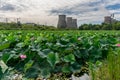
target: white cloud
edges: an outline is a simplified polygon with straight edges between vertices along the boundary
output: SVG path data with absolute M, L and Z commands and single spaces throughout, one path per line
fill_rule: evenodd
M 54 13 L 59 12 L 56 14 L 60 14 L 64 13 L 68 15 L 78 19 L 78 25 L 84 23 L 88 23 L 92 22 L 94 23 L 95 21 L 102 22 L 104 18 L 104 16 L 109 15 L 114 12 L 119 12 L 116 10 L 108 10 L 105 8 L 106 6 L 120 3 L 120 1 L 118 0 L 0 0 L 0 8 L 4 6 L 4 9 L 7 9 L 5 10 L 0 9 L 0 16 L 5 17 L 16 17 L 14 18 L 20 17 L 21 19 L 21 21 L 32 22 L 38 22 L 42 24 L 44 24 L 46 23 L 50 25 L 56 25 L 57 23 L 58 16 Z M 6 6 L 9 4 L 11 5 L 11 9 Z M 115 15 L 119 16 L 119 14 L 117 14 Z M 54 10 L 53 11 L 53 12 L 50 11 Z

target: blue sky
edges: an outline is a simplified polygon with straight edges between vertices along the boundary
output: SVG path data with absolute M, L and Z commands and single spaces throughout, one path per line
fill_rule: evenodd
M 85 23 L 99 23 L 103 22 L 104 18 L 104 16 L 108 16 L 114 13 L 117 20 L 120 20 L 120 1 L 118 0 L 0 0 L 0 21 L 5 21 L 5 18 L 9 18 L 9 21 L 15 21 L 15 18 L 20 18 L 20 21 L 23 22 L 33 22 L 42 24 L 55 25 L 55 26 L 57 25 L 58 17 L 59 14 L 64 14 L 68 17 L 72 16 L 71 17 L 79 19 L 78 20 L 78 25 Z
M 120 9 L 120 3 L 116 3 L 116 4 L 106 6 L 106 9 L 111 10 L 115 10 Z

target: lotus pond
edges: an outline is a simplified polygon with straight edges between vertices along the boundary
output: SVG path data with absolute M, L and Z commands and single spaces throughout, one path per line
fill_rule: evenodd
M 13 79 L 9 79 L 16 76 L 16 74 L 25 79 L 21 79 L 23 80 L 33 80 L 38 78 L 45 79 L 51 78 L 54 75 L 63 76 L 68 77 L 73 74 L 77 76 L 78 75 L 79 76 L 85 73 L 89 74 L 90 75 L 92 68 L 93 68 L 97 65 L 99 65 L 107 60 L 107 59 L 113 61 L 108 57 L 109 53 L 111 53 L 117 55 L 116 53 L 119 53 L 120 41 L 120 32 L 118 31 L 23 31 L 17 30 L 19 31 L 11 30 L 7 30 L 9 31 L 2 30 L 4 31 L 0 31 L 0 79 L 5 80 L 15 80 Z M 114 80 L 120 79 L 120 77 L 119 76 L 118 78 Z M 118 67 L 120 66 L 120 64 L 119 63 Z M 104 79 L 99 79 L 102 80 L 106 80 Z M 116 64 L 120 62 L 118 61 Z M 119 69 L 116 70 L 120 71 Z

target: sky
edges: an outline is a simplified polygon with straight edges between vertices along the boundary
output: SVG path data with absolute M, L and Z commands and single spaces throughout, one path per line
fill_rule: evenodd
M 56 26 L 58 21 L 58 15 L 64 14 L 68 17 L 72 17 L 77 19 L 78 25 L 78 26 L 85 23 L 90 23 L 94 24 L 101 23 L 104 21 L 104 16 L 109 16 L 114 13 L 115 14 L 114 18 L 118 20 L 120 20 L 120 0 L 0 0 L 0 21 L 5 21 L 5 18 L 8 18 L 8 21 L 16 21 L 16 18 L 20 18 L 18 19 L 22 22 L 31 22 L 48 25 L 52 25 Z

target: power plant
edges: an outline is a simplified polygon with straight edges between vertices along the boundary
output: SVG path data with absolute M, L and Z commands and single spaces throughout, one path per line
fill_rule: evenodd
M 66 15 L 59 15 L 58 23 L 57 27 L 60 28 L 66 28 L 67 27 L 66 22 Z
M 112 20 L 111 16 L 105 16 L 104 19 L 104 23 L 111 23 L 112 21 Z
M 72 19 L 72 25 L 75 30 L 77 27 L 77 19 Z
M 110 24 L 118 21 L 115 19 L 114 18 L 114 14 L 111 14 L 111 16 L 105 16 L 104 19 L 104 23 L 106 23 Z
M 67 17 L 66 24 L 67 22 L 67 28 L 72 28 L 73 27 L 72 18 L 73 17 Z
M 60 28 L 66 29 L 64 28 L 71 29 L 77 29 L 77 19 L 72 19 L 72 17 L 67 17 L 66 19 L 66 15 L 59 15 L 58 23 L 57 27 Z

